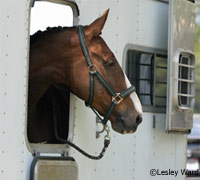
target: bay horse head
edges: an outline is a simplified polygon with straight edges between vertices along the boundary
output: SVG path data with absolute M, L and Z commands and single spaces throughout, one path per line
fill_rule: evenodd
M 37 121 L 41 132 L 45 134 L 46 123 L 38 120 L 37 119 L 38 115 L 33 114 L 39 109 L 36 106 L 39 100 L 51 85 L 57 83 L 61 83 L 68 87 L 70 91 L 86 102 L 90 101 L 89 105 L 94 109 L 102 116 L 106 116 L 110 110 L 108 119 L 111 121 L 112 127 L 115 131 L 125 134 L 135 132 L 142 119 L 142 107 L 137 95 L 115 57 L 113 53 L 109 48 L 101 36 L 100 36 L 108 15 L 109 10 L 107 10 L 101 17 L 97 18 L 94 22 L 87 26 L 81 27 L 62 28 L 58 30 L 44 33 L 40 38 L 34 37 L 31 42 L 30 51 L 29 76 L 29 86 L 28 133 L 29 138 L 36 142 L 37 133 L 34 132 L 34 126 L 38 131 L 38 129 L 34 123 Z M 89 53 L 84 54 L 84 48 L 81 44 L 81 38 L 85 41 L 86 51 Z M 92 67 L 88 62 L 86 55 L 91 59 Z M 115 104 L 111 111 L 110 108 L 112 103 Z M 98 76 L 93 72 L 98 72 L 99 78 Z M 91 74 L 95 74 L 92 79 Z M 101 77 L 105 83 L 102 83 Z M 33 121 L 34 117 L 36 121 Z
M 85 100 L 89 105 L 100 113 L 104 118 L 103 123 L 106 123 L 109 117 L 111 122 L 113 129 L 118 132 L 123 134 L 128 133 L 135 132 L 138 126 L 142 120 L 142 109 L 141 104 L 133 86 L 131 86 L 130 82 L 121 68 L 114 55 L 100 35 L 106 21 L 109 11 L 108 9 L 103 15 L 88 26 L 86 26 L 83 28 L 79 26 L 78 31 L 79 39 L 77 39 L 77 36 L 73 37 L 74 44 L 78 56 L 74 60 L 77 62 L 73 68 L 74 74 L 73 73 L 75 87 L 72 91 L 81 98 Z M 80 43 L 82 48 L 80 48 Z

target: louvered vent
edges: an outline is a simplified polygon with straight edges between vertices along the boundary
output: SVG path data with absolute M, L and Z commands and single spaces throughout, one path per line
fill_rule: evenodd
M 193 108 L 195 89 L 195 65 L 193 56 L 192 56 L 188 54 L 181 54 L 179 59 L 179 63 L 178 82 L 178 104 L 180 108 Z

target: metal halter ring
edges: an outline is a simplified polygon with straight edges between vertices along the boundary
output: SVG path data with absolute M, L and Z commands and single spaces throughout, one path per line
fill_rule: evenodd
M 88 67 L 89 73 L 91 74 L 95 74 L 97 71 L 97 66 L 93 64 L 89 66 Z
M 116 93 L 116 94 L 117 95 L 112 97 L 112 102 L 118 105 L 123 99 L 124 98 L 122 98 L 120 93 Z

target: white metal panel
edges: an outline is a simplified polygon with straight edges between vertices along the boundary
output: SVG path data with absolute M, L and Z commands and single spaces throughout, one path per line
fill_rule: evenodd
M 166 34 L 167 34 L 168 30 L 168 23 L 166 23 L 168 19 L 168 4 L 161 2 L 149 0 L 141 0 L 143 1 L 139 1 L 138 14 L 138 39 L 139 45 L 144 46 L 162 49 L 167 49 L 168 41 Z
M 28 21 L 27 17 L 29 12 L 27 10 L 29 6 L 29 1 L 20 0 L 16 1 L 6 0 L 1 0 L 0 3 L 0 81 L 1 85 L 0 92 L 0 141 L 0 179 L 14 179 L 19 180 L 24 179 L 28 179 L 28 170 L 30 163 L 29 158 L 31 155 L 28 151 L 26 147 L 25 137 L 24 135 L 26 111 L 27 72 L 28 38 Z

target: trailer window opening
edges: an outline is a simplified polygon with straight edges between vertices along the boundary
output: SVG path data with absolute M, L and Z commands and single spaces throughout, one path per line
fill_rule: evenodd
M 69 27 L 73 26 L 73 12 L 71 7 L 67 5 L 60 4 L 48 2 L 41 1 L 37 1 L 34 3 L 34 7 L 31 10 L 31 20 L 30 33 L 31 35 L 38 31 L 38 30 L 42 31 L 46 30 L 47 27 L 56 27 L 60 26 L 65 27 L 65 26 Z
M 136 86 L 136 91 L 143 106 L 157 108 L 166 108 L 166 97 L 167 91 L 166 93 L 167 85 L 167 57 L 166 55 L 153 53 L 145 52 L 134 50 L 129 50 L 127 51 L 126 62 L 126 73 L 131 83 L 132 84 Z
M 49 88 L 43 95 L 37 103 L 37 110 L 41 116 L 37 116 L 38 122 L 43 122 L 43 119 L 49 119 L 49 124 L 45 127 L 52 132 L 47 139 L 52 139 L 52 135 L 56 130 L 60 138 L 64 139 L 68 139 L 70 133 L 69 126 L 71 116 L 70 115 L 70 102 L 71 102 L 69 89 L 63 84 L 52 84 Z M 68 5 L 64 4 L 57 4 L 61 1 L 58 0 L 58 3 L 47 2 L 39 1 L 35 1 L 34 5 L 31 9 L 30 31 L 30 35 L 32 35 L 39 31 L 45 31 L 49 27 L 69 27 L 73 26 L 73 12 L 72 8 Z M 55 137 L 51 142 L 45 141 L 45 144 L 62 144 L 59 142 L 55 141 Z M 56 113 L 56 119 L 57 129 L 55 126 L 55 120 L 54 115 L 52 109 L 54 105 Z M 35 143 L 30 140 L 29 135 L 27 132 L 29 143 Z M 37 127 L 39 127 L 34 129 L 40 129 L 39 125 L 41 124 L 37 123 Z M 38 130 L 38 136 L 43 133 Z M 27 126 L 29 126 L 29 122 Z

